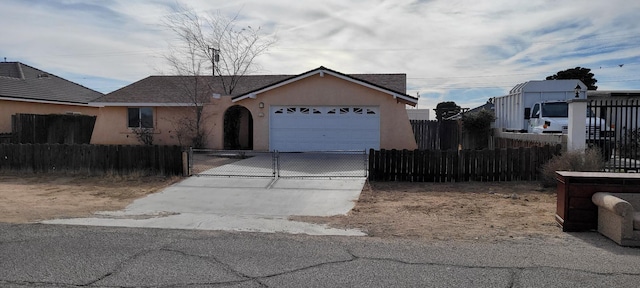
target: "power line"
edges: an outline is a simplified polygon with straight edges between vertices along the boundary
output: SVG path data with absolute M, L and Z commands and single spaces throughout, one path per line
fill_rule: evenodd
M 61 54 L 53 54 L 48 56 L 57 57 L 81 57 L 86 56 L 91 57 L 114 56 L 128 55 L 145 54 L 163 52 L 167 49 L 149 49 L 151 50 L 128 51 L 99 52 L 91 53 L 83 53 Z
M 286 50 L 309 51 L 378 51 L 376 52 L 385 51 L 421 51 L 432 50 L 432 47 L 401 47 L 379 48 L 334 48 L 324 47 L 320 48 L 300 47 L 275 47 L 271 50 Z M 603 40 L 620 38 L 633 39 L 640 36 L 640 33 L 629 33 L 613 35 L 606 33 L 602 33 L 581 38 L 573 39 L 563 39 L 559 38 L 546 40 L 530 41 L 526 42 L 527 44 L 548 43 L 572 43 L 597 40 Z M 437 47 L 461 48 L 476 47 L 485 47 L 494 46 L 498 44 L 481 44 L 459 45 L 448 45 L 440 43 Z M 620 45 L 635 47 L 634 43 L 624 42 L 619 42 Z M 613 46 L 601 46 L 600 48 L 615 47 Z M 511 44 L 507 42 L 501 44 L 506 45 Z

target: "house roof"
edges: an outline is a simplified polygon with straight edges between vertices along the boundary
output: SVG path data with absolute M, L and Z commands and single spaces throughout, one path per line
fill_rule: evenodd
M 150 76 L 98 98 L 91 104 L 110 106 L 129 106 L 133 105 L 148 106 L 179 106 L 190 105 L 197 96 L 200 104 L 209 102 L 213 94 L 225 95 L 220 77 L 229 84 L 231 76 L 215 76 L 215 82 L 212 76 Z M 246 92 L 254 89 L 290 77 L 286 75 L 249 75 L 239 78 L 233 94 Z M 203 89 L 196 89 L 197 86 L 204 87 Z
M 221 79 L 227 83 L 231 80 L 231 76 L 215 76 L 215 82 L 212 76 L 150 76 L 113 92 L 93 101 L 92 104 L 110 106 L 163 106 L 167 105 L 176 106 L 191 105 L 195 96 L 203 103 L 207 103 L 213 94 L 225 95 Z M 246 75 L 238 78 L 238 82 L 231 94 L 233 101 L 239 101 L 249 96 L 260 93 L 321 72 L 330 74 L 363 85 L 383 91 L 391 95 L 412 103 L 417 103 L 417 98 L 406 95 L 406 74 L 359 74 L 347 75 L 325 68 L 321 67 L 298 75 Z M 196 85 L 206 88 L 198 90 L 200 95 L 195 95 Z
M 640 90 L 591 90 L 587 91 L 587 97 L 590 98 L 596 98 L 617 97 L 624 97 L 631 98 L 640 97 Z
M 80 105 L 86 105 L 91 101 L 104 95 L 96 91 L 46 72 L 41 70 L 19 62 L 0 62 L 0 99 L 7 100 L 32 102 L 73 104 Z
M 321 66 L 315 69 L 268 85 L 242 94 L 234 97 L 232 101 L 235 102 L 250 98 L 255 98 L 259 94 L 288 84 L 314 75 L 322 75 L 327 74 L 361 85 L 386 93 L 395 98 L 413 106 L 417 104 L 418 99 L 406 94 L 406 74 L 361 74 L 347 75 Z

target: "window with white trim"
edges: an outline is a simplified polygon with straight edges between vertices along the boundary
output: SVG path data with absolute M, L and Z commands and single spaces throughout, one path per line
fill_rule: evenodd
M 137 107 L 135 108 L 128 108 L 128 128 L 153 128 L 153 109 L 150 107 Z

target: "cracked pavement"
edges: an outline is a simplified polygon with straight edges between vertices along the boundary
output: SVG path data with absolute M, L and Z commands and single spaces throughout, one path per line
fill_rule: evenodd
M 594 232 L 572 234 L 564 239 L 517 239 L 498 243 L 449 241 L 429 242 L 404 239 L 382 239 L 366 237 L 319 236 L 261 233 L 77 226 L 30 224 L 0 224 L 0 287 L 356 287 L 637 287 L 640 282 L 640 249 L 621 247 Z

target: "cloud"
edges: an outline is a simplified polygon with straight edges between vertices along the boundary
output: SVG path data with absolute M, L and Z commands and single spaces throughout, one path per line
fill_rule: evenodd
M 519 82 L 542 79 L 561 70 L 578 66 L 592 68 L 601 89 L 640 89 L 640 49 L 640 22 L 636 21 L 640 8 L 640 2 L 621 0 L 583 2 L 538 0 L 526 1 L 454 1 L 438 0 L 424 1 L 402 0 L 352 1 L 329 0 L 313 2 L 285 0 L 260 1 L 256 0 L 222 1 L 199 0 L 187 2 L 199 13 L 221 12 L 231 16 L 240 13 L 239 24 L 262 28 L 263 32 L 277 36 L 280 42 L 258 60 L 263 73 L 284 74 L 300 73 L 322 65 L 346 73 L 407 73 L 409 94 L 421 93 L 420 107 L 433 108 L 440 101 L 452 101 L 469 108 L 483 104 L 487 98 L 504 94 Z M 0 12 L 0 25 L 6 28 L 0 41 L 0 57 L 21 61 L 56 74 L 83 75 L 71 80 L 81 83 L 93 77 L 97 78 L 95 89 L 108 92 L 162 70 L 165 64 L 161 58 L 173 37 L 159 24 L 176 2 L 172 0 L 134 1 L 115 0 L 105 1 L 26 1 L 7 0 Z

